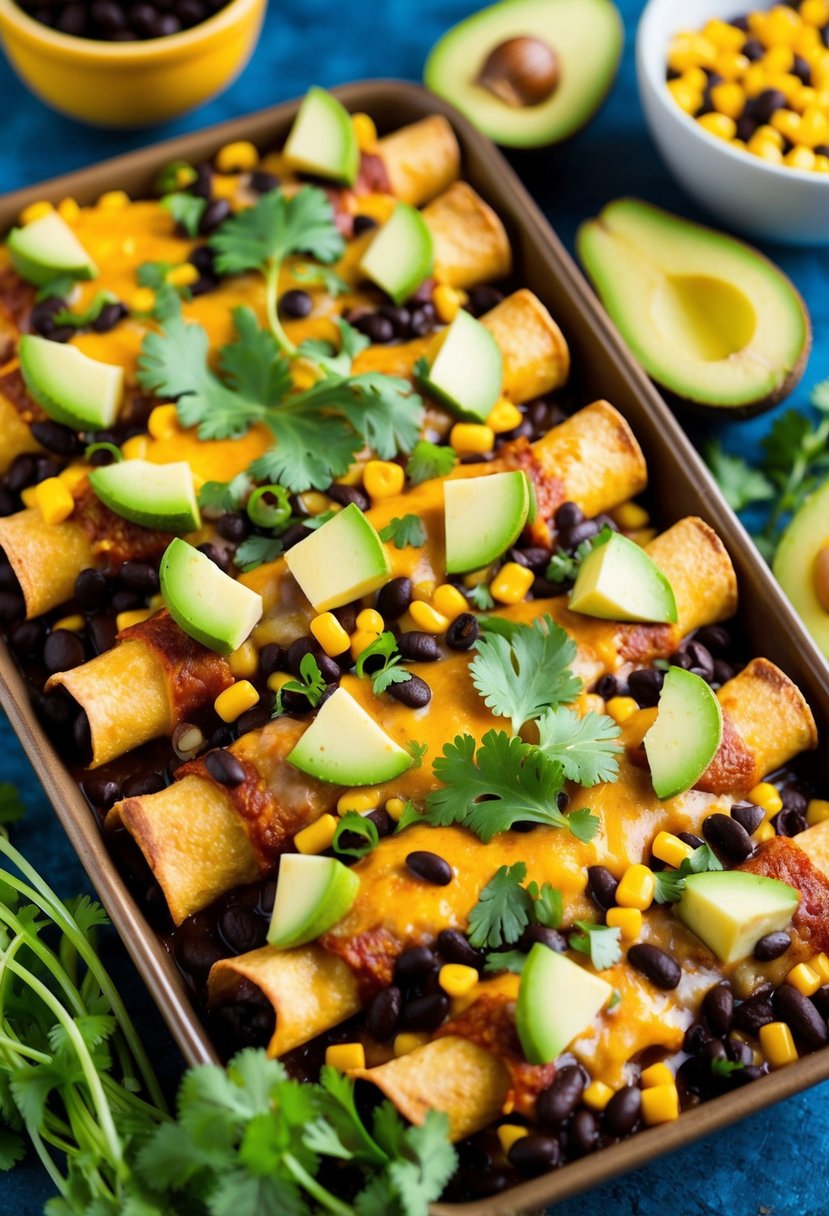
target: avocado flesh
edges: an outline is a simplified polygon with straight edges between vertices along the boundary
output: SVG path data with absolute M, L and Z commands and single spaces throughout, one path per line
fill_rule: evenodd
M 459 417 L 477 422 L 485 422 L 499 397 L 503 383 L 503 355 L 494 337 L 484 325 L 465 311 L 460 311 L 452 322 L 430 345 L 428 354 L 429 368 L 420 376 L 424 389 L 440 401 Z
M 555 1060 L 576 1037 L 588 1028 L 595 1017 L 611 998 L 613 990 L 610 984 L 569 959 L 566 955 L 557 953 L 541 943 L 536 943 L 530 951 L 522 974 L 516 1009 L 516 1028 L 527 1061 L 532 1064 L 547 1064 Z
M 285 145 L 284 154 L 288 162 L 296 169 L 352 186 L 359 172 L 360 153 L 350 115 L 340 101 L 325 90 L 312 86 L 303 100 Z
M 195 531 L 202 524 L 195 493 L 191 468 L 186 462 L 175 462 L 159 465 L 143 460 L 131 460 L 118 462 L 90 471 L 89 481 L 97 497 L 117 515 L 143 526 L 179 534 Z
M 375 721 L 344 688 L 338 688 L 322 706 L 316 717 L 288 756 L 288 761 L 301 771 L 320 780 L 344 786 L 359 786 L 379 784 L 395 779 L 412 766 L 412 756 L 389 737 Z
M 524 471 L 514 470 L 482 477 L 448 480 L 444 487 L 444 507 L 447 574 L 456 574 L 481 569 L 502 555 L 519 537 L 527 521 L 530 506 L 529 483 Z
M 677 623 L 677 609 L 674 594 L 669 582 L 646 552 L 635 542 L 615 532 L 605 543 L 595 547 L 582 563 L 568 603 L 569 610 L 598 618 L 625 621 Z
M 289 570 L 316 612 L 325 612 L 367 595 L 381 587 L 391 577 L 391 563 L 382 541 L 371 523 L 355 504 L 351 504 L 285 553 L 285 560 Z
M 743 871 L 712 871 L 688 876 L 677 909 L 680 918 L 724 964 L 735 963 L 749 956 L 760 939 L 768 934 L 786 929 L 799 903 L 799 892 L 781 881 Z
M 673 666 L 667 673 L 659 699 L 657 718 L 644 737 L 644 745 L 650 768 L 654 791 L 660 799 L 673 797 L 693 787 L 715 756 L 722 740 L 723 722 L 720 703 L 708 684 L 700 676 Z
M 426 86 L 456 106 L 473 124 L 500 145 L 518 147 L 535 147 L 562 141 L 586 124 L 601 104 L 615 78 L 623 43 L 623 28 L 618 12 L 609 0 L 504 0 L 471 16 L 450 30 L 432 49 L 423 72 Z M 550 97 L 536 105 L 513 107 L 476 82 L 476 76 L 493 49 L 514 37 L 532 36 L 548 44 L 558 57 L 560 80 Z
M 246 640 L 261 618 L 263 610 L 262 600 L 259 595 L 225 573 L 206 555 L 183 540 L 175 538 L 164 553 L 159 570 L 161 591 L 170 614 L 183 631 L 203 645 L 221 654 L 228 654 L 237 649 Z
M 815 585 L 815 565 L 819 552 L 829 544 L 829 480 L 809 497 L 793 518 L 780 540 L 773 562 L 773 571 L 781 586 L 824 655 L 829 659 L 829 613 L 820 602 Z
M 336 858 L 298 854 L 284 854 L 280 863 L 279 874 L 272 916 L 268 933 L 268 941 L 271 946 L 281 949 L 292 948 L 315 940 L 345 916 L 356 898 L 360 885 L 360 877 Z
M 59 277 L 66 276 L 77 279 L 90 279 L 98 276 L 98 269 L 71 229 L 57 212 L 52 211 L 21 228 L 15 228 L 8 234 L 7 243 L 14 268 L 21 277 L 38 286 L 42 286 Z
M 74 345 L 57 343 L 36 335 L 23 334 L 18 346 L 21 374 L 29 392 L 51 419 L 76 429 L 87 431 L 111 426 L 116 420 L 123 396 L 124 372 L 122 367 L 92 359 Z
M 810 325 L 803 302 L 791 282 L 756 250 L 723 234 L 690 222 L 635 199 L 622 199 L 608 204 L 597 219 L 582 224 L 577 237 L 578 253 L 610 317 L 647 373 L 662 387 L 695 404 L 749 413 L 771 406 L 788 394 L 802 376 L 810 341 Z
M 434 259 L 434 244 L 431 232 L 419 211 L 405 203 L 398 203 L 393 213 L 371 242 L 360 264 L 359 270 L 375 283 L 398 305 L 406 301 L 431 273 Z

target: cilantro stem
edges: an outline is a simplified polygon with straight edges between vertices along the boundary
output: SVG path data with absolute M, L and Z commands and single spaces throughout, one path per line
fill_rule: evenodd
M 281 265 L 281 261 L 271 261 L 265 274 L 266 292 L 265 298 L 266 306 L 266 314 L 269 326 L 281 349 L 288 355 L 294 357 L 297 352 L 297 348 L 288 337 L 282 325 L 278 315 L 278 289 Z
M 4 1047 L 16 1053 L 16 1054 L 37 1064 L 48 1064 L 52 1061 L 50 1056 L 34 1048 L 21 1043 L 17 1040 L 10 1037 L 4 1033 L 0 1032 L 0 1048 Z
M 338 1200 L 309 1174 L 290 1152 L 285 1152 L 282 1157 L 282 1162 L 300 1185 L 327 1210 L 338 1216 L 354 1216 L 354 1210 L 352 1206 L 345 1204 Z
M 49 1175 L 52 1182 L 58 1192 L 65 1197 L 67 1193 L 67 1181 L 61 1173 L 44 1144 L 39 1129 L 27 1123 L 27 1132 L 39 1159 L 44 1168 Z

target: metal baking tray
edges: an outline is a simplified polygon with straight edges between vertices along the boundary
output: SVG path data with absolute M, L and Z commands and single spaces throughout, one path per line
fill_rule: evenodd
M 517 281 L 533 290 L 552 312 L 570 343 L 581 405 L 605 396 L 627 417 L 648 459 L 651 501 L 661 528 L 690 513 L 701 515 L 725 542 L 738 574 L 741 600 L 740 621 L 748 648 L 773 660 L 800 686 L 811 705 L 824 739 L 829 731 L 829 669 L 670 410 L 633 359 L 558 239 L 499 151 L 452 108 L 417 85 L 377 79 L 334 90 L 349 109 L 370 113 L 382 134 L 435 112 L 445 113 L 454 126 L 463 150 L 463 176 L 488 200 L 506 224 L 513 245 Z M 21 678 L 5 646 L 0 641 L 0 701 L 91 880 L 186 1059 L 192 1064 L 217 1059 L 174 963 L 131 896 L 105 846 L 92 813 L 36 719 Z M 433 1205 L 433 1216 L 504 1216 L 547 1206 L 649 1161 L 829 1077 L 829 1047 L 782 1070 L 684 1113 L 678 1121 L 642 1132 L 619 1144 L 481 1202 Z M 205 160 L 225 143 L 246 138 L 263 147 L 283 140 L 299 104 L 289 102 L 1 197 L 0 232 L 12 226 L 24 206 L 40 197 L 55 201 L 69 195 L 86 204 L 108 189 L 121 188 L 138 197 L 149 192 L 155 173 L 172 159 Z M 828 748 L 819 761 L 829 782 Z

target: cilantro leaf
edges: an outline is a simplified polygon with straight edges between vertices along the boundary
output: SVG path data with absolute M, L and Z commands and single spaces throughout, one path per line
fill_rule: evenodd
M 623 750 L 617 740 L 621 728 L 608 716 L 590 711 L 582 717 L 564 706 L 546 710 L 538 720 L 539 747 L 549 759 L 560 761 L 567 779 L 586 787 L 615 780 L 618 774 L 618 754 Z
M 225 221 L 219 230 L 212 235 L 208 243 L 216 253 L 217 271 L 223 275 L 238 274 L 246 271 L 263 270 L 270 262 L 279 262 L 289 254 L 302 252 L 323 263 L 331 263 L 341 257 L 344 250 L 344 240 L 336 227 L 332 205 L 324 191 L 315 186 L 304 186 L 290 198 L 277 188 L 262 195 L 255 205 L 242 211 Z
M 378 533 L 384 542 L 392 542 L 398 550 L 409 546 L 414 547 L 422 547 L 426 540 L 426 531 L 422 521 L 419 517 L 413 514 L 408 514 L 402 517 L 395 517 Z
M 569 669 L 577 654 L 575 642 L 548 614 L 530 624 L 513 625 L 509 639 L 487 628 L 476 644 L 478 652 L 470 667 L 473 683 L 489 708 L 498 716 L 511 718 L 513 732 L 517 734 L 525 723 L 537 719 L 550 707 L 574 699 L 582 689 L 582 681 Z
M 519 950 L 493 952 L 487 953 L 484 970 L 488 973 L 498 973 L 509 972 L 517 974 L 521 974 L 527 961 L 528 954 Z
M 569 832 L 583 843 L 588 843 L 593 840 L 600 827 L 600 820 L 587 806 L 568 813 L 566 817 Z
M 470 912 L 468 920 L 468 935 L 470 943 L 476 948 L 495 947 L 516 942 L 530 921 L 533 905 L 532 896 L 522 884 L 527 872 L 525 863 L 517 862 L 511 866 L 502 865 L 480 892 L 478 901 Z
M 595 970 L 604 970 L 618 963 L 622 956 L 620 945 L 620 929 L 583 921 L 575 921 L 579 932 L 571 934 L 569 938 L 569 948 L 588 955 Z
M 547 580 L 557 583 L 563 583 L 567 581 L 574 581 L 585 558 L 596 548 L 606 543 L 612 533 L 612 529 L 605 525 L 597 535 L 586 539 L 579 544 L 573 554 L 569 554 L 565 550 L 557 549 L 549 562 L 546 573 Z
M 46 299 L 52 298 L 64 300 L 73 292 L 77 281 L 72 275 L 63 275 L 51 280 L 39 288 L 35 296 L 35 302 L 40 302 Z
M 397 666 L 401 661 L 400 656 L 394 656 L 373 678 L 372 685 L 375 695 L 380 695 L 392 685 L 408 682 L 412 679 L 411 673 Z
M 335 298 L 350 291 L 349 285 L 341 276 L 326 266 L 301 263 L 291 267 L 291 274 L 296 281 L 309 285 L 320 285 L 326 293 Z
M 316 659 L 312 653 L 305 654 L 300 663 L 300 679 L 287 681 L 277 693 L 272 717 L 277 717 L 286 712 L 283 703 L 283 695 L 287 692 L 293 692 L 303 695 L 307 700 L 311 708 L 315 708 L 319 705 L 326 688 L 326 683 L 321 673 Z
M 411 739 L 403 745 L 413 758 L 413 763 L 410 770 L 411 772 L 421 767 L 424 759 L 428 751 L 428 743 Z
M 395 654 L 397 647 L 397 641 L 394 634 L 390 631 L 384 631 L 358 655 L 355 665 L 355 673 L 360 679 L 367 675 L 366 664 L 370 659 L 380 657 L 385 661 Z
M 450 446 L 438 445 L 426 440 L 419 440 L 413 448 L 406 467 L 406 475 L 412 485 L 416 486 L 428 480 L 447 476 L 457 464 L 458 458 L 457 454 Z
M 356 673 L 360 678 L 367 674 L 365 668 L 368 660 L 379 657 L 383 659 L 382 666 L 371 675 L 374 695 L 380 696 L 391 684 L 407 682 L 412 678 L 410 673 L 400 668 L 402 657 L 397 651 L 397 642 L 393 633 L 386 631 L 360 653 L 355 666 Z
M 715 1076 L 723 1078 L 730 1078 L 733 1073 L 742 1069 L 746 1066 L 743 1061 L 735 1061 L 720 1057 L 715 1057 L 711 1059 L 711 1071 Z
M 563 918 L 563 894 L 548 883 L 543 883 L 539 889 L 537 882 L 533 881 L 528 884 L 527 889 L 533 900 L 533 906 L 532 911 L 535 922 L 548 928 L 559 928 Z
M 718 440 L 712 440 L 707 445 L 704 452 L 706 462 L 728 503 L 737 512 L 754 503 L 768 500 L 774 497 L 774 487 L 767 477 L 761 472 L 748 464 L 743 457 L 727 453 Z
M 395 829 L 395 834 L 400 832 L 411 826 L 417 824 L 421 824 L 428 821 L 424 815 L 411 800 L 408 800 L 405 805 Z
M 214 511 L 218 513 L 232 512 L 238 510 L 248 495 L 252 487 L 252 483 L 246 473 L 241 473 L 228 482 L 208 481 L 201 486 L 198 496 L 199 507 L 204 511 Z
M 182 228 L 188 236 L 193 238 L 197 236 L 202 218 L 207 206 L 207 201 L 196 195 L 180 192 L 174 192 L 161 199 L 160 206 L 169 212 L 174 222 Z
M 260 401 L 267 405 L 277 405 L 285 399 L 293 387 L 289 364 L 279 350 L 271 332 L 260 329 L 255 313 L 248 307 L 239 307 L 233 310 L 233 318 L 238 337 L 236 341 L 226 345 L 220 350 L 218 362 L 226 384 L 232 392 L 247 400 Z
M 332 843 L 333 850 L 338 853 L 359 859 L 371 852 L 379 844 L 379 835 L 377 827 L 373 821 L 351 810 L 341 817 L 337 825 Z M 343 844 L 341 838 L 345 835 L 352 835 L 358 837 L 358 841 L 354 843 L 350 842 Z
M 467 596 L 471 603 L 480 611 L 486 611 L 490 610 L 494 607 L 495 603 L 488 586 L 485 582 L 481 582 L 471 589 L 467 591 Z
M 431 1202 L 439 1198 L 457 1165 L 457 1154 L 449 1139 L 449 1120 L 445 1113 L 431 1109 L 426 1112 L 423 1124 L 410 1126 L 404 1134 L 407 1155 L 393 1162 L 388 1168 L 388 1175 L 394 1187 L 405 1216 L 424 1216 Z
M 26 808 L 15 785 L 10 782 L 2 781 L 0 785 L 0 825 L 7 825 L 17 822 L 24 816 Z
M 682 872 L 687 865 L 686 873 L 698 873 L 712 871 L 721 871 L 724 867 L 708 844 L 704 844 L 695 849 L 691 857 L 684 860 L 679 868 Z
M 282 541 L 277 537 L 270 537 L 254 535 L 241 542 L 235 551 L 234 560 L 235 564 L 243 573 L 247 573 L 276 559 L 283 551 Z
M 654 872 L 654 899 L 657 904 L 664 904 L 677 902 L 680 898 L 685 887 L 685 876 L 678 870 L 665 870 Z
M 98 318 L 105 307 L 111 303 L 116 302 L 117 298 L 112 292 L 104 290 L 96 293 L 87 308 L 77 313 L 67 309 L 61 310 L 52 317 L 54 324 L 60 326 L 68 326 L 78 329 L 88 327 Z

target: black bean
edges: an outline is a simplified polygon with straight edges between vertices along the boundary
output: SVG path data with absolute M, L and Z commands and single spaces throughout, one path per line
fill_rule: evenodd
M 117 626 L 114 616 L 99 614 L 92 617 L 88 623 L 89 636 L 96 655 L 100 654 L 112 648 L 115 644 L 117 633 Z
M 209 202 L 202 215 L 199 225 L 199 234 L 208 235 L 216 231 L 231 214 L 229 202 L 224 199 L 215 199 Z
M 746 860 L 751 855 L 754 846 L 747 831 L 736 819 L 721 813 L 716 813 L 704 818 L 702 825 L 702 831 L 705 839 L 721 860 L 737 865 Z
M 218 920 L 218 929 L 222 939 L 230 950 L 236 955 L 243 954 L 265 945 L 267 930 L 267 922 L 252 910 L 243 906 L 233 905 L 223 911 Z
M 783 930 L 765 935 L 755 945 L 753 954 L 755 959 L 762 962 L 772 961 L 782 956 L 791 947 L 791 936 Z
M 377 313 L 368 313 L 359 317 L 355 322 L 355 328 L 369 339 L 372 344 L 386 344 L 392 341 L 396 335 L 393 323 L 387 318 Z
M 3 487 L 0 487 L 0 517 L 6 517 L 14 513 L 18 510 L 18 505 L 10 492 Z
M 366 1029 L 371 1036 L 381 1042 L 389 1041 L 394 1034 L 399 1020 L 402 1004 L 402 992 L 397 986 L 390 986 L 381 990 L 372 1001 L 366 1015 Z
M 101 334 L 110 332 L 128 313 L 124 305 L 119 302 L 113 302 L 104 306 L 92 324 L 92 329 L 96 332 Z
M 73 456 L 82 450 L 82 445 L 76 433 L 68 427 L 48 419 L 32 423 L 31 430 L 33 435 L 41 445 L 49 451 L 62 456 Z
M 730 1077 L 731 1084 L 736 1087 L 751 1083 L 766 1074 L 767 1070 L 765 1066 L 759 1066 L 749 1063 L 744 1067 L 733 1072 Z
M 530 1134 L 515 1141 L 507 1154 L 510 1164 L 522 1173 L 530 1175 L 543 1173 L 556 1167 L 561 1160 L 561 1146 L 556 1138 Z
M 812 1002 L 823 1017 L 829 1018 L 829 986 L 824 986 L 817 991 L 811 998 Z
M 342 674 L 342 671 L 336 660 L 323 653 L 321 653 L 315 656 L 320 673 L 326 684 L 338 684 Z
M 73 738 L 79 754 L 79 758 L 86 762 L 91 755 L 92 750 L 91 729 L 86 712 L 82 710 L 75 719 L 73 726 Z
M 353 225 L 353 235 L 357 236 L 374 229 L 378 226 L 378 222 L 374 217 L 363 214 L 358 214 L 354 216 Z
M 641 1111 L 641 1092 L 637 1087 L 628 1085 L 617 1090 L 604 1109 L 603 1118 L 603 1128 L 609 1134 L 617 1138 L 623 1138 L 632 1132 L 639 1120 Z
M 576 1065 L 567 1065 L 558 1070 L 551 1085 L 539 1094 L 536 1107 L 538 1120 L 543 1127 L 557 1127 L 571 1117 L 580 1103 L 585 1086 L 585 1079 L 581 1068 Z
M 413 337 L 425 336 L 433 330 L 435 321 L 434 312 L 426 307 L 422 307 L 413 309 L 411 313 L 410 330 Z
M 443 1022 L 449 1011 L 450 1004 L 448 996 L 442 992 L 434 992 L 423 996 L 415 997 L 406 1002 L 401 1012 L 400 1023 L 401 1027 L 407 1030 L 418 1031 L 433 1031 Z
M 255 1003 L 247 999 L 240 1001 L 232 1001 L 219 1006 L 212 1011 L 210 1020 L 217 1038 L 221 1041 L 231 1044 L 234 1051 L 240 1046 L 265 1047 L 272 1037 L 275 1024 L 275 1012 L 270 1004 Z
M 420 631 L 408 631 L 400 634 L 398 641 L 398 651 L 406 661 L 427 662 L 438 660 L 440 656 L 440 651 L 434 636 Z
M 568 945 L 566 937 L 560 931 L 541 925 L 535 924 L 527 927 L 524 931 L 521 938 L 521 947 L 528 951 L 536 943 L 542 944 L 557 953 L 563 953 L 567 951 Z
M 761 59 L 765 53 L 765 47 L 757 38 L 748 38 L 743 45 L 741 53 L 745 55 L 751 62 Z M 737 24 L 735 20 L 732 24 Z M 737 28 L 747 28 L 741 26 Z
M 321 654 L 321 648 L 313 637 L 307 636 L 296 639 L 288 648 L 286 658 L 286 668 L 294 675 L 299 676 L 301 663 L 306 654 L 312 654 L 316 657 Z
M 311 534 L 311 529 L 307 528 L 304 524 L 298 522 L 291 525 L 282 533 L 281 538 L 283 549 L 286 551 Z
M 745 1042 L 730 1035 L 725 1038 L 725 1047 L 727 1059 L 735 1063 L 741 1064 L 745 1067 L 753 1062 L 753 1052 L 750 1046 Z
M 92 19 L 101 29 L 105 33 L 111 35 L 124 27 L 126 19 L 122 8 L 111 0 L 93 0 L 90 9 L 90 15 Z
M 104 774 L 99 772 L 85 777 L 82 788 L 85 795 L 93 805 L 108 810 L 121 796 L 121 788 L 117 782 Z
M 382 305 L 378 311 L 380 315 L 392 324 L 395 336 L 402 339 L 408 335 L 411 319 L 411 313 L 407 308 L 388 305 Z
M 311 313 L 313 306 L 313 302 L 309 293 L 299 289 L 293 289 L 283 293 L 279 300 L 279 312 L 281 316 L 293 319 L 299 319 L 307 317 Z
M 608 674 L 601 677 L 594 686 L 594 692 L 607 701 L 619 693 L 619 684 L 616 677 Z
M 9 640 L 15 651 L 20 655 L 27 658 L 32 657 L 37 653 L 43 643 L 45 632 L 45 626 L 41 619 L 32 619 L 34 620 L 23 621 L 13 627 L 9 632 Z
M 450 625 L 445 635 L 446 644 L 451 649 L 457 651 L 465 651 L 471 649 L 475 644 L 479 636 L 479 626 L 476 617 L 470 613 L 461 613 Z
M 0 559 L 0 589 L 7 591 L 13 591 L 20 594 L 20 584 L 16 573 L 12 567 L 8 564 L 4 563 Z
M 440 955 L 448 962 L 459 963 L 480 969 L 484 966 L 484 955 L 470 944 L 465 935 L 458 930 L 457 929 L 442 930 L 437 939 L 437 944 Z
M 47 637 L 44 647 L 44 666 L 50 674 L 70 670 L 82 664 L 86 658 L 85 646 L 80 636 L 68 630 L 59 629 L 54 631 Z
M 442 886 L 448 885 L 452 881 L 453 875 L 453 869 L 446 860 L 435 853 L 425 850 L 416 850 L 409 853 L 406 857 L 406 864 L 409 870 L 416 876 L 433 885 Z
M 256 170 L 250 174 L 249 184 L 250 188 L 257 193 L 262 194 L 267 193 L 279 187 L 280 183 L 280 179 L 274 174 L 260 170 Z
M 557 539 L 558 547 L 566 552 L 573 552 L 586 540 L 591 539 L 598 534 L 599 529 L 595 521 L 586 519 L 578 524 L 566 529 L 559 529 Z
M 163 776 L 159 771 L 153 771 L 146 774 L 138 774 L 124 783 L 122 797 L 127 798 L 135 798 L 147 796 L 158 792 L 166 786 Z
M 37 464 L 34 456 L 27 454 L 21 454 L 15 458 L 5 476 L 5 486 L 13 495 L 19 495 L 23 490 L 34 483 L 37 475 Z
M 370 812 L 364 817 L 374 823 L 377 829 L 379 837 L 382 838 L 392 834 L 395 828 L 395 822 L 384 808 L 377 808 Z
M 807 86 L 811 85 L 811 68 L 809 63 L 806 59 L 799 55 L 795 54 L 790 72 L 801 80 L 803 84 Z
M 751 116 L 761 124 L 768 124 L 776 111 L 787 107 L 787 98 L 779 89 L 765 89 L 751 101 L 750 112 Z
M 436 961 L 433 953 L 427 946 L 413 946 L 403 951 L 395 962 L 394 975 L 395 983 L 404 987 L 408 987 L 421 980 L 436 968 Z
M 468 311 L 477 317 L 497 306 L 503 298 L 503 292 L 491 285 L 480 285 L 470 289 L 466 306 Z
M 225 956 L 219 945 L 204 934 L 185 925 L 178 930 L 173 939 L 173 950 L 177 963 L 183 970 L 198 980 L 206 977 L 214 963 Z
M 420 677 L 410 673 L 410 679 L 390 684 L 386 690 L 394 699 L 410 708 L 417 709 L 422 708 L 430 702 L 432 694 L 431 689 L 427 683 Z
M 585 519 L 584 513 L 580 507 L 575 502 L 569 501 L 565 501 L 556 510 L 554 516 L 554 523 L 557 530 L 568 530 L 581 524 Z
M 175 12 L 177 17 L 184 27 L 190 27 L 199 23 L 204 20 L 207 15 L 207 11 L 204 5 L 198 0 L 178 0 L 175 7 Z
M 690 846 L 691 848 L 696 849 L 703 846 L 705 842 L 702 838 L 695 834 L 686 832 L 677 833 L 679 839 Z
M 628 687 L 630 695 L 635 699 L 640 707 L 649 708 L 657 705 L 664 680 L 664 671 L 652 668 L 643 668 L 631 672 L 628 678 Z
M 723 981 L 709 989 L 702 1002 L 701 1011 L 710 1029 L 715 1036 L 721 1037 L 727 1034 L 732 1027 L 734 1015 L 734 998 L 730 985 L 727 981 Z
M 605 911 L 614 906 L 618 881 L 606 867 L 599 865 L 595 865 L 587 868 L 588 883 L 587 890 L 590 897 L 601 910 Z
M 23 598 L 21 594 L 17 592 L 7 591 L 0 591 L 0 620 L 7 622 L 16 621 L 25 615 L 25 606 Z
M 597 1117 L 590 1111 L 583 1108 L 575 1113 L 569 1125 L 567 1132 L 567 1142 L 571 1153 L 576 1156 L 586 1155 L 598 1148 L 599 1136 L 599 1127 Z
M 401 576 L 393 579 L 382 587 L 378 594 L 376 604 L 377 610 L 386 622 L 394 621 L 400 618 L 408 608 L 412 600 L 413 589 L 411 579 Z
M 275 643 L 267 643 L 259 652 L 259 664 L 260 670 L 264 676 L 268 676 L 284 668 L 286 660 L 286 652 L 284 647 Z
M 734 1019 L 737 1026 L 748 1033 L 756 1034 L 762 1026 L 775 1021 L 770 998 L 767 994 L 761 993 L 751 997 L 735 1008 Z
M 718 1038 L 712 1038 L 705 1044 L 701 1053 L 701 1058 L 711 1064 L 716 1061 L 728 1059 L 725 1045 L 722 1039 Z
M 143 598 L 138 592 L 127 589 L 120 589 L 113 594 L 111 601 L 111 608 L 114 613 L 118 614 L 138 608 L 142 603 Z
M 353 604 L 348 604 L 334 610 L 334 614 L 342 626 L 346 633 L 351 634 L 356 630 L 356 620 L 358 613 L 358 607 Z M 350 655 L 350 651 L 346 651 L 342 655 L 338 656 L 338 663 L 345 671 L 354 665 Z
M 693 639 L 707 648 L 710 653 L 721 655 L 725 654 L 731 645 L 731 638 L 727 629 L 720 625 L 711 625 L 698 630 Z
M 799 790 L 790 786 L 786 786 L 780 792 L 784 807 L 788 810 L 791 810 L 802 814 L 806 813 L 808 805 L 808 798 Z
M 54 316 L 67 308 L 66 301 L 57 297 L 50 296 L 38 302 L 33 306 L 30 316 L 30 323 L 33 330 L 39 335 L 48 337 L 55 329 Z
M 208 752 L 204 758 L 205 767 L 212 778 L 221 785 L 229 787 L 236 787 L 244 782 L 246 775 L 244 767 L 237 757 L 227 750 L 221 749 L 215 749 Z
M 106 600 L 108 589 L 107 579 L 101 570 L 89 568 L 82 571 L 76 579 L 74 590 L 74 596 L 78 604 L 84 611 L 93 612 L 100 608 Z
M 796 1039 L 809 1050 L 815 1050 L 825 1045 L 829 1039 L 826 1022 L 811 1001 L 790 984 L 784 983 L 772 995 L 772 1007 L 777 1018 L 787 1023 Z
M 806 830 L 807 824 L 806 817 L 801 812 L 787 809 L 783 809 L 774 816 L 771 821 L 772 825 L 779 836 L 793 837 Z
M 667 952 L 649 943 L 636 943 L 628 950 L 628 962 L 650 980 L 655 986 L 665 990 L 671 990 L 677 987 L 681 978 L 681 967 Z
M 63 33 L 81 37 L 86 29 L 87 19 L 86 6 L 82 3 L 71 3 L 65 5 L 61 11 L 55 23 L 55 28 Z
M 700 1022 L 696 1022 L 691 1024 L 686 1031 L 683 1040 L 683 1050 L 690 1055 L 695 1056 L 700 1054 L 711 1037 L 707 1028 Z
M 349 486 L 333 483 L 326 491 L 327 496 L 333 501 L 345 506 L 355 504 L 362 511 L 368 511 L 371 501 L 364 491 L 354 486 Z
M 716 659 L 714 663 L 713 675 L 711 679 L 712 683 L 720 686 L 728 682 L 734 677 L 735 673 L 734 667 L 722 660 Z
M 271 714 L 265 706 L 258 705 L 242 714 L 234 724 L 237 738 L 252 731 L 262 729 L 271 719 Z
M 764 810 L 755 804 L 747 802 L 734 803 L 731 809 L 731 817 L 738 822 L 749 835 L 753 834 L 762 822 L 764 818 Z
M 155 21 L 151 33 L 151 37 L 164 37 L 179 33 L 182 27 L 178 18 L 171 14 L 159 14 Z
M 119 573 L 120 581 L 128 588 L 149 595 L 155 594 L 159 587 L 159 579 L 158 572 L 149 563 L 134 561 L 127 561 L 122 566 Z
M 50 728 L 61 730 L 68 727 L 75 717 L 77 710 L 77 706 L 73 699 L 60 688 L 45 695 L 39 705 L 39 709 Z

